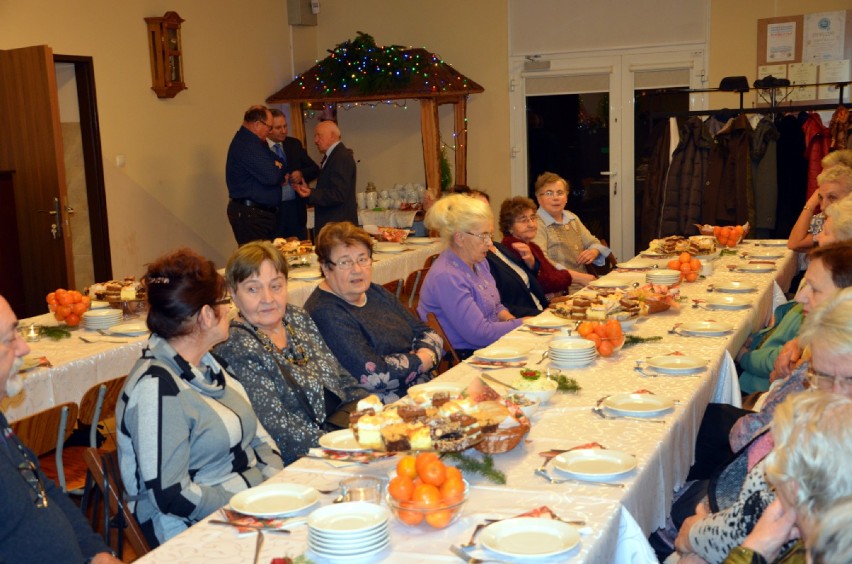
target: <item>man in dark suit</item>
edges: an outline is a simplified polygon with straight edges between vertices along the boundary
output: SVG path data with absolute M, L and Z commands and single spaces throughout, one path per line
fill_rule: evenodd
M 322 227 L 328 222 L 348 221 L 354 224 L 358 224 L 356 196 L 356 165 L 352 152 L 340 141 L 341 135 L 338 127 L 333 121 L 323 121 L 317 125 L 314 138 L 315 145 L 323 157 L 320 167 L 320 172 L 314 189 L 310 189 L 306 184 L 293 184 L 294 189 L 310 204 L 315 206 L 315 221 L 314 234 L 318 234 Z
M 227 214 L 238 246 L 257 239 L 270 240 L 274 232 L 278 209 L 281 199 L 281 186 L 285 176 L 283 164 L 269 149 L 265 141 L 272 127 L 270 111 L 262 106 L 252 106 L 244 115 L 244 122 L 235 135 L 229 147 L 226 163 L 226 181 L 230 198 L 227 210 Z
M 270 110 L 272 117 L 272 128 L 266 140 L 273 153 L 284 162 L 284 167 L 287 174 L 285 182 L 282 186 L 282 195 L 277 217 L 277 223 L 273 237 L 297 237 L 301 240 L 307 239 L 307 212 L 305 200 L 297 195 L 291 184 L 302 179 L 307 182 L 311 182 L 318 176 L 319 167 L 310 157 L 300 141 L 295 138 L 287 136 L 288 128 L 286 116 L 279 110 L 274 108 Z

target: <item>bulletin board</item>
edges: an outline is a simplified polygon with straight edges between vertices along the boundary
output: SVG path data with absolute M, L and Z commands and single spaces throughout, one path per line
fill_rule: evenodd
M 839 89 L 836 85 L 810 86 L 794 86 L 850 81 L 852 70 L 852 10 L 846 10 L 761 19 L 757 21 L 757 79 L 771 75 L 776 78 L 787 78 L 792 85 L 778 97 L 793 105 L 839 103 Z M 843 88 L 843 102 L 850 103 L 850 84 Z M 766 106 L 770 101 L 758 95 L 757 106 Z

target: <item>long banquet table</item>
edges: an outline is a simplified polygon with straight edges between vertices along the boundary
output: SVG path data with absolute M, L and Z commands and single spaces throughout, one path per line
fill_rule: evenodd
M 29 343 L 32 357 L 46 357 L 53 366 L 34 369 L 24 374 L 24 392 L 15 398 L 6 398 L 0 401 L 0 408 L 11 422 L 64 402 L 79 402 L 86 390 L 99 383 L 128 373 L 139 356 L 148 337 L 101 336 L 94 332 L 80 328 L 72 331 L 72 338 L 54 341 L 44 337 L 36 342 Z M 428 245 L 407 245 L 402 253 L 374 253 L 373 281 L 380 284 L 404 278 L 411 272 L 423 267 L 426 258 L 441 251 L 442 245 L 438 240 Z M 303 305 L 320 281 L 291 279 L 288 284 L 288 301 L 299 306 Z M 57 325 L 51 313 L 20 320 L 19 326 L 26 327 L 33 323 L 44 325 Z M 78 336 L 97 342 L 84 343 Z M 119 344 L 113 341 L 126 341 Z
M 636 562 L 655 561 L 645 536 L 664 524 L 674 491 L 683 484 L 694 459 L 694 440 L 707 403 L 714 401 L 739 401 L 739 391 L 732 358 L 751 332 L 764 324 L 783 297 L 780 288 L 786 289 L 796 270 L 796 257 L 785 249 L 772 274 L 731 273 L 726 266 L 744 263 L 740 257 L 725 256 L 716 261 L 715 272 L 709 279 L 683 285 L 681 294 L 687 298 L 680 309 L 654 314 L 637 324 L 633 333 L 642 336 L 662 335 L 664 340 L 627 347 L 610 358 L 600 358 L 588 368 L 566 371 L 583 386 L 579 394 L 559 393 L 532 417 L 532 428 L 525 440 L 511 452 L 494 456 L 497 466 L 507 475 L 507 484 L 499 486 L 473 474 L 465 476 L 473 486 L 461 518 L 447 529 L 433 531 L 413 530 L 395 521 L 391 526 L 391 546 L 365 562 L 457 562 L 447 547 L 467 541 L 476 525 L 485 519 L 509 517 L 545 505 L 562 518 L 584 520 L 587 524 L 579 546 L 566 554 L 536 562 Z M 532 473 L 542 460 L 538 453 L 552 449 L 565 449 L 592 441 L 636 455 L 638 468 L 622 480 L 624 489 L 580 483 L 550 484 Z M 207 518 L 142 558 L 139 562 L 168 564 L 204 560 L 207 564 L 251 561 L 255 548 L 255 535 L 239 537 L 233 529 L 208 523 Z M 611 394 L 642 389 L 677 400 L 674 410 L 662 416 L 664 424 L 632 420 L 603 420 L 591 411 L 598 399 Z M 396 458 L 344 468 L 322 460 L 302 458 L 271 479 L 276 482 L 295 482 L 323 489 L 334 489 L 342 477 L 356 473 L 386 477 L 395 466 Z M 696 376 L 643 377 L 632 369 L 637 360 L 681 351 L 708 360 L 707 369 Z M 707 285 L 734 279 L 754 284 L 758 291 L 745 295 L 752 305 L 746 310 L 711 310 L 691 308 L 692 299 L 707 299 Z M 268 562 L 275 557 L 302 555 L 307 549 L 307 527 L 296 527 L 290 535 L 267 534 L 260 561 Z M 667 333 L 677 322 L 708 320 L 731 322 L 734 330 L 720 337 L 693 337 Z M 501 338 L 498 345 L 528 351 L 530 362 L 540 359 L 551 337 L 535 335 L 521 328 Z M 481 373 L 465 362 L 441 376 L 441 380 L 466 384 Z M 490 375 L 510 381 L 517 375 L 518 369 L 491 370 Z M 644 281 L 644 273 L 615 273 L 609 275 Z M 470 555 L 512 561 L 477 548 Z M 335 494 L 322 495 L 321 505 L 331 503 Z M 757 252 L 763 249 L 744 244 L 738 249 Z M 309 551 L 305 554 L 316 562 L 327 562 Z

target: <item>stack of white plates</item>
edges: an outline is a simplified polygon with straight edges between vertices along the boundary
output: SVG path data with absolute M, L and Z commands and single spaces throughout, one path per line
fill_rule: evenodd
M 360 559 L 379 553 L 390 544 L 389 527 L 389 510 L 385 507 L 367 502 L 351 502 L 328 505 L 316 510 L 308 516 L 308 546 L 314 553 L 331 561 L 355 558 Z
M 583 338 L 573 338 L 569 339 L 556 339 L 551 342 L 549 350 L 549 356 L 553 364 L 559 368 L 579 368 L 587 366 L 593 362 L 597 356 L 597 351 L 594 342 Z
M 646 275 L 646 282 L 656 284 L 667 285 L 674 284 L 680 281 L 681 273 L 680 271 L 668 269 L 660 269 L 647 272 Z
M 89 310 L 83 313 L 82 320 L 83 327 L 90 330 L 107 329 L 121 322 L 123 312 L 119 309 L 105 308 L 101 309 Z

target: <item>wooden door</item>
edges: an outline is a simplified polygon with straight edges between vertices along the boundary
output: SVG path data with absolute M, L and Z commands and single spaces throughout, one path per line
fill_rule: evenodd
M 19 317 L 44 313 L 46 309 L 44 296 L 58 287 L 70 288 L 74 285 L 70 235 L 66 213 L 67 195 L 55 71 L 52 49 L 46 45 L 0 51 L 0 169 L 15 170 L 15 197 L 26 311 L 17 313 Z M 4 271 L 3 276 L 15 274 Z

